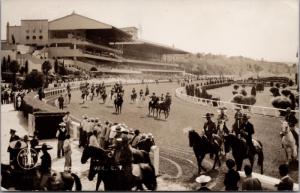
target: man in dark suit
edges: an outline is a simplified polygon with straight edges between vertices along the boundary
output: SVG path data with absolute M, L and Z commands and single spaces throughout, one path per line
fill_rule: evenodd
M 225 175 L 224 183 L 226 192 L 227 191 L 237 191 L 238 189 L 238 184 L 237 186 L 239 179 L 240 181 L 240 176 L 238 172 L 235 169 L 234 171 L 235 161 L 231 159 L 228 159 L 226 162 L 226 166 L 228 167 L 228 171 Z
M 250 116 L 246 114 L 243 114 L 242 121 L 243 119 L 243 122 L 241 126 L 241 130 L 240 132 L 241 136 L 245 138 L 246 141 L 250 151 L 255 152 L 255 148 L 252 141 L 252 136 L 254 133 L 254 129 L 253 124 L 249 122 Z
M 10 129 L 10 134 L 11 136 L 9 141 L 9 145 L 10 145 L 10 142 L 14 141 L 19 140 L 19 136 L 17 135 L 16 134 L 16 130 L 12 129 Z M 11 153 L 10 154 L 10 164 L 13 160 L 13 156 L 12 149 L 10 146 L 8 147 L 7 152 Z
M 279 166 L 279 172 L 281 177 L 282 177 L 279 184 L 274 185 L 277 186 L 277 187 L 279 191 L 282 190 L 287 190 L 292 191 L 293 189 L 293 183 L 294 183 L 292 179 L 288 174 L 288 165 L 284 164 L 283 164 Z

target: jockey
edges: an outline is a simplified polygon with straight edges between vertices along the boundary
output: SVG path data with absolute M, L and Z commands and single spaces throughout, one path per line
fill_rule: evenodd
M 228 117 L 225 112 L 225 110 L 228 108 L 224 107 L 220 107 L 220 109 L 219 107 L 220 113 L 217 118 L 218 125 L 218 129 L 219 127 L 222 123 L 223 121 L 224 123 L 224 132 L 228 134 L 229 132 L 228 128 L 226 126 L 226 122 L 228 121 Z
M 213 138 L 212 136 L 215 132 L 216 134 L 216 125 L 211 119 L 211 117 L 215 114 L 208 113 L 207 112 L 205 116 L 202 117 L 207 119 L 207 122 L 204 123 L 204 132 L 210 143 L 213 143 Z
M 242 118 L 242 122 L 240 130 L 240 132 L 239 132 L 241 136 L 245 139 L 249 148 L 252 152 L 255 152 L 255 148 L 252 141 L 252 136 L 255 132 L 254 129 L 253 124 L 249 122 L 250 116 L 246 114 L 243 114 Z
M 154 91 L 151 97 L 150 95 L 150 97 L 152 102 L 154 102 L 155 101 L 157 97 L 156 96 Z
M 148 96 L 149 94 L 149 89 L 147 84 L 145 91 L 145 96 Z
M 140 89 L 140 93 L 138 94 L 140 94 L 140 98 L 142 98 L 144 93 L 143 94 L 143 89 Z
M 298 146 L 298 135 L 296 131 L 295 132 L 295 127 L 298 122 L 297 118 L 295 117 L 295 113 L 291 112 L 291 108 L 289 106 L 286 110 L 285 120 L 286 120 L 288 124 L 295 139 Z
M 161 94 L 160 101 L 162 102 L 166 101 L 165 100 L 164 94 Z
M 242 115 L 243 115 L 241 111 L 242 109 L 239 107 L 237 107 L 235 108 L 236 112 L 234 118 L 235 118 L 235 122 L 232 127 L 233 127 L 233 133 L 234 131 L 237 136 L 239 132 L 241 127 L 242 121 Z

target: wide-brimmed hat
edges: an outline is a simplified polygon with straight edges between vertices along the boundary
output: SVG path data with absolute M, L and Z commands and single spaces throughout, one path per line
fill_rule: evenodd
M 198 177 L 195 179 L 196 182 L 201 184 L 202 183 L 207 183 L 211 181 L 211 177 L 210 176 L 202 175 Z
M 203 116 L 202 117 L 202 118 L 206 118 L 214 116 L 215 115 L 211 113 L 207 113 Z
M 14 129 L 10 129 L 10 133 L 15 133 L 17 131 Z
M 240 107 L 235 107 L 234 110 L 242 110 L 242 108 Z
M 61 122 L 59 125 L 59 126 L 64 127 L 66 126 L 66 123 L 65 122 Z
M 118 125 L 115 129 L 116 132 L 121 132 L 121 127 L 119 126 Z
M 87 119 L 88 118 L 86 114 L 82 116 L 83 119 Z
M 217 109 L 221 110 L 226 110 L 228 109 L 224 106 L 222 106 Z

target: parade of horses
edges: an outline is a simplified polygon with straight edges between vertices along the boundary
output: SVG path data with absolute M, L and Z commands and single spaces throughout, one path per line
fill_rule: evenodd
M 82 15 L 74 11 L 70 14 L 63 17 L 52 16 L 47 19 L 32 19 L 25 15 L 9 16 L 7 10 L 17 3 L 5 1 L 5 10 L 6 40 L 2 41 L 1 58 L 1 191 L 204 191 L 299 191 L 299 153 L 299 96 L 298 63 L 290 64 L 266 59 L 254 59 L 250 57 L 197 53 L 140 39 L 140 27 L 127 27 L 119 28 L 99 21 L 88 15 Z M 9 24 L 15 20 L 21 20 L 21 26 Z M 236 2 L 228 0 L 230 6 L 234 6 Z M 99 6 L 101 2 L 93 2 L 94 6 Z M 59 5 L 65 5 L 67 1 L 62 1 Z M 213 3 L 217 8 L 220 2 Z M 289 6 L 295 6 L 291 0 Z M 198 6 L 202 2 L 193 2 Z M 114 6 L 121 6 L 114 1 Z M 261 7 L 266 6 L 256 2 Z M 54 9 L 55 5 L 48 5 Z

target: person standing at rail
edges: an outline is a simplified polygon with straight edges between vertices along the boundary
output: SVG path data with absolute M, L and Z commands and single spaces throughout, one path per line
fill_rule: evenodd
M 64 104 L 64 99 L 62 93 L 58 99 L 59 107 L 59 109 L 63 110 Z
M 63 122 L 59 124 L 60 128 L 57 131 L 56 136 L 58 140 L 57 149 L 57 157 L 60 158 L 62 154 L 63 157 L 64 155 L 63 147 L 64 141 L 65 140 L 67 133 L 66 126 L 67 125 Z
M 71 147 L 70 135 L 66 135 L 63 145 L 63 149 L 65 158 L 65 161 L 64 170 L 68 172 L 71 172 L 72 161 L 71 156 L 72 152 Z

